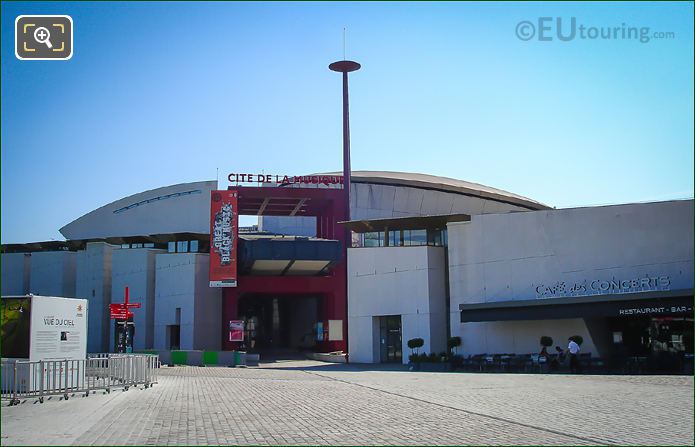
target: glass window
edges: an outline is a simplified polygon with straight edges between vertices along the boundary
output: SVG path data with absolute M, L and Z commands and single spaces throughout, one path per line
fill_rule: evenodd
M 392 230 L 390 231 L 389 232 L 389 245 L 392 246 L 401 246 L 403 245 L 402 230 Z
M 411 245 L 417 246 L 426 245 L 427 243 L 427 237 L 426 230 L 422 229 L 424 230 L 411 230 L 410 234 L 411 240 Z
M 198 252 L 199 250 L 199 241 L 195 240 L 191 240 L 193 241 L 190 241 L 190 252 Z
M 143 244 L 144 248 L 154 248 L 154 243 L 145 243 Z
M 367 232 L 369 233 L 364 233 L 364 247 L 377 247 L 381 245 L 379 245 L 380 237 L 380 233 L 378 232 Z
M 434 229 L 436 230 L 428 230 L 427 233 L 427 244 L 431 246 L 442 246 L 442 231 L 440 230 Z
M 130 248 L 130 245 L 128 244 L 121 244 L 121 248 L 124 249 Z
M 178 241 L 176 244 L 176 251 L 180 253 L 183 253 L 188 252 L 188 241 Z
M 168 242 L 168 252 L 171 253 L 175 253 L 176 251 L 176 242 L 172 241 Z
M 135 244 L 131 244 L 131 248 L 142 248 L 143 246 L 143 244 L 141 243 L 133 243 Z

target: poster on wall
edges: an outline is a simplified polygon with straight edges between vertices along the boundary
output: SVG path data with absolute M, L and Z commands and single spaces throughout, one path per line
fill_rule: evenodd
M 211 191 L 210 238 L 210 260 L 209 287 L 237 287 L 237 238 L 238 224 L 237 191 L 221 190 Z
M 244 341 L 244 320 L 229 320 L 229 342 L 236 341 Z
M 86 358 L 87 335 L 87 300 L 79 299 L 37 296 L 32 296 L 31 301 L 31 325 L 29 359 L 33 362 L 44 360 L 61 359 L 82 360 Z

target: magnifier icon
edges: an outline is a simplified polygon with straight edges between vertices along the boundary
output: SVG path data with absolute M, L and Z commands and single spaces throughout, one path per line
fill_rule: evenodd
M 38 27 L 34 32 L 34 37 L 37 42 L 41 43 L 45 43 L 50 50 L 52 46 L 52 45 L 49 39 L 50 39 L 50 33 L 47 28 L 43 27 Z

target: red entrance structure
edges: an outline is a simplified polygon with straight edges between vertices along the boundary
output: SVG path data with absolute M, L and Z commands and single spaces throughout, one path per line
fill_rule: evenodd
M 325 352 L 334 351 L 347 351 L 347 249 L 348 245 L 347 232 L 337 222 L 345 220 L 347 207 L 346 195 L 342 188 L 249 187 L 232 186 L 227 189 L 238 192 L 238 215 L 276 216 L 312 216 L 316 218 L 316 238 L 341 241 L 342 257 L 325 276 L 256 276 L 249 274 L 239 274 L 237 287 L 223 288 L 223 325 L 222 344 L 225 351 L 239 348 L 239 342 L 229 342 L 227 335 L 227 321 L 239 319 L 239 300 L 249 295 L 271 295 L 282 296 L 288 299 L 309 295 L 321 297 L 320 318 L 326 327 L 328 320 L 340 320 L 342 324 L 342 340 L 324 340 L 318 343 L 317 348 Z

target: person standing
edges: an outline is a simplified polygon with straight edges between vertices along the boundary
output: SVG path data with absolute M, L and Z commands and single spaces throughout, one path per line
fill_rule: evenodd
M 579 355 L 580 348 L 573 338 L 568 338 L 569 342 L 567 350 L 569 354 L 570 358 L 570 369 L 571 373 L 581 373 L 581 367 L 579 361 L 578 355 Z
M 565 353 L 563 349 L 559 346 L 555 346 L 556 353 L 555 357 L 551 360 L 550 367 L 551 371 L 556 371 L 560 369 L 561 364 L 563 364 L 565 359 Z

